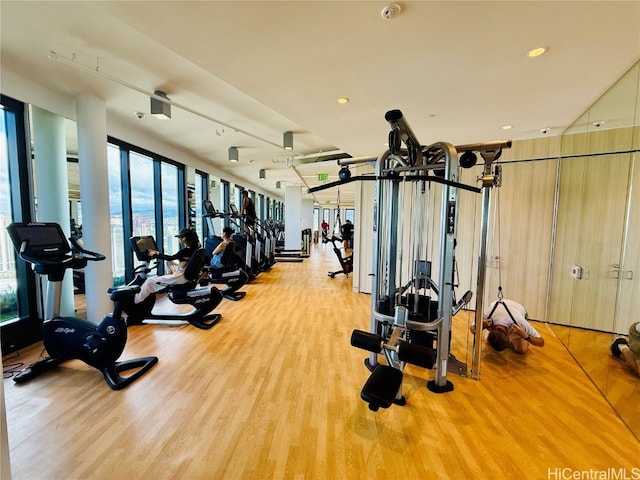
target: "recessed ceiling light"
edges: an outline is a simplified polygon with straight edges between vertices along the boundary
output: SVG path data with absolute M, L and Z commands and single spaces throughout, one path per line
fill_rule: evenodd
M 341 104 L 345 104 L 349 102 L 349 99 L 345 97 L 342 97 L 337 99 L 337 103 Z
M 508 130 L 514 127 L 511 125 L 503 125 L 501 128 L 504 130 Z
M 537 47 L 527 52 L 527 56 L 531 58 L 537 57 L 542 55 L 548 51 L 548 47 Z

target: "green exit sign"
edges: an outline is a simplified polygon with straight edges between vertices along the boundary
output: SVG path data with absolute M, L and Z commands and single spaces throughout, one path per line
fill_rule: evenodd
M 326 181 L 328 178 L 328 174 L 326 173 L 321 173 L 319 174 L 318 175 L 318 181 Z
M 331 200 L 325 200 L 325 204 L 330 204 L 331 202 Z

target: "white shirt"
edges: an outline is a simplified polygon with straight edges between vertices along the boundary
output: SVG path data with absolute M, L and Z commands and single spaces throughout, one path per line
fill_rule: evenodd
M 508 328 L 514 323 L 509 313 L 510 312 L 516 323 L 524 329 L 527 335 L 539 338 L 541 337 L 534 327 L 528 322 L 526 309 L 520 304 L 512 300 L 504 299 L 500 301 L 494 301 L 484 313 L 484 318 L 489 320 L 489 315 L 496 304 L 501 302 L 502 304 L 497 305 L 490 319 L 494 325 L 501 325 Z

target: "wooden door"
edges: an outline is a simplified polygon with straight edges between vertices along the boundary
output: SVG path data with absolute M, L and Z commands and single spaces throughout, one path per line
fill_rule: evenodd
M 636 153 L 633 164 L 628 212 L 622 260 L 620 267 L 619 297 L 614 329 L 616 333 L 627 334 L 630 324 L 640 319 L 638 312 L 640 312 L 640 184 L 640 157 Z

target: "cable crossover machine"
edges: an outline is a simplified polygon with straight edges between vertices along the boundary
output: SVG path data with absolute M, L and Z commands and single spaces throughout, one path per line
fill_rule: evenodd
M 469 290 L 458 301 L 455 294 L 456 278 L 455 254 L 458 210 L 458 189 L 483 194 L 476 297 L 476 324 L 482 324 L 482 303 L 491 188 L 500 186 L 501 167 L 494 163 L 500 156 L 503 148 L 511 148 L 511 141 L 499 141 L 458 146 L 443 142 L 422 146 L 399 109 L 385 113 L 385 119 L 390 125 L 389 148 L 377 158 L 374 175 L 350 176 L 347 165 L 343 164 L 339 181 L 312 188 L 310 192 L 337 186 L 353 181 L 375 181 L 373 236 L 372 287 L 370 331 L 353 330 L 350 345 L 369 351 L 365 364 L 371 373 L 361 391 L 361 397 L 373 411 L 407 403 L 401 391 L 403 372 L 406 362 L 435 371 L 435 378 L 427 382 L 427 388 L 434 393 L 452 392 L 453 384 L 447 377 L 448 372 L 466 376 L 467 366 L 450 353 L 452 317 L 470 301 L 473 294 Z M 470 168 L 477 164 L 477 152 L 484 161 L 483 175 L 479 179 L 481 188 L 460 183 L 458 179 L 459 167 Z M 436 223 L 432 215 L 430 187 L 434 183 L 441 185 L 439 238 L 433 238 L 427 228 Z M 476 370 L 480 357 L 479 327 L 476 332 L 473 362 Z M 437 262 L 429 258 L 429 251 L 439 250 Z M 371 162 L 367 159 L 346 161 L 350 163 Z M 432 267 L 439 280 L 433 281 Z M 381 355 L 386 359 L 384 364 L 378 361 Z

